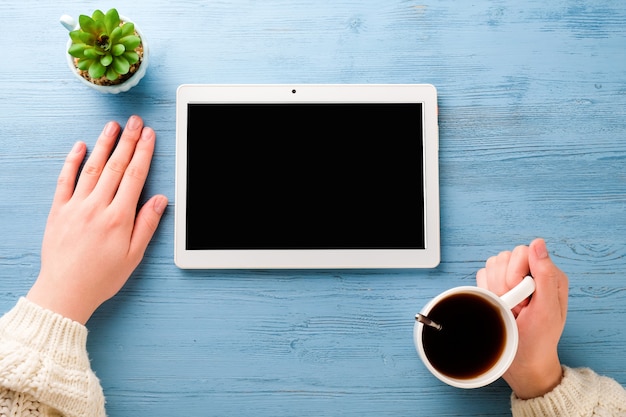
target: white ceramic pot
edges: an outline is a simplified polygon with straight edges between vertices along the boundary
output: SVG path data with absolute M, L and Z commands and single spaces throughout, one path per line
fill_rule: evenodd
M 116 94 L 127 91 L 138 84 L 145 74 L 149 63 L 149 51 L 148 44 L 145 37 L 138 26 L 135 23 L 135 30 L 141 39 L 143 47 L 143 55 L 141 63 L 137 71 L 129 78 L 120 84 L 107 86 L 94 84 L 90 82 L 80 75 L 74 63 L 74 58 L 67 52 L 73 41 L 69 38 L 66 48 L 66 55 L 68 66 L 77 78 L 84 84 L 101 92 L 105 93 Z M 79 28 L 77 21 L 67 14 L 60 17 L 60 22 L 69 32 Z M 133 22 L 125 16 L 120 16 L 120 20 L 124 22 Z

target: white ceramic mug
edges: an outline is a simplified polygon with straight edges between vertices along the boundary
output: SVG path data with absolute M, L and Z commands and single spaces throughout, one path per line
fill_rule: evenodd
M 427 304 L 420 313 L 441 326 L 440 330 L 432 326 L 428 326 L 416 320 L 414 327 L 414 342 L 420 358 L 432 374 L 445 383 L 460 388 L 478 388 L 492 383 L 504 374 L 514 359 L 517 351 L 519 335 L 516 322 L 511 310 L 535 291 L 535 283 L 531 277 L 527 276 L 515 287 L 500 297 L 485 289 L 474 286 L 463 286 L 450 289 L 438 295 Z M 478 310 L 471 314 L 474 305 Z M 480 364 L 472 362 L 475 358 Z M 461 311 L 453 311 L 461 307 Z

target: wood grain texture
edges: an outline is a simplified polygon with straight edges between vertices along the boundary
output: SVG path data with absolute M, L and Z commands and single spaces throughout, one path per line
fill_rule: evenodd
M 104 386 L 109 417 L 187 415 L 200 416 L 500 416 L 509 414 L 509 388 L 501 381 L 479 390 L 462 391 L 439 384 L 420 363 L 412 343 L 413 316 L 430 298 L 449 287 L 474 283 L 474 273 L 490 256 L 544 236 L 554 259 L 570 275 L 570 309 L 560 349 L 563 362 L 575 366 L 589 366 L 626 384 L 626 86 L 626 3 L 620 0 L 488 1 L 323 0 L 137 1 L 116 5 L 121 13 L 134 19 L 149 39 L 152 56 L 147 76 L 129 94 L 104 97 L 73 80 L 64 60 L 67 31 L 57 22 L 60 15 L 86 13 L 84 2 L 66 1 L 53 5 L 29 0 L 6 0 L 0 4 L 4 24 L 0 32 L 0 189 L 0 307 L 6 312 L 28 289 L 38 274 L 40 242 L 57 175 L 65 155 L 76 140 L 85 140 L 91 148 L 103 124 L 111 118 L 123 123 L 131 113 L 138 113 L 157 131 L 157 148 L 145 196 L 161 191 L 170 197 L 170 206 L 142 264 L 118 297 L 105 304 L 90 321 L 89 349 L 93 365 Z M 175 90 L 182 83 L 433 83 L 440 95 L 440 155 L 442 264 L 434 270 L 369 271 L 181 271 L 173 264 Z

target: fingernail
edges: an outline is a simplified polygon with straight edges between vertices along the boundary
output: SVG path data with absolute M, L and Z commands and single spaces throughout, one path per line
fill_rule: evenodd
M 548 257 L 548 254 L 545 242 L 541 240 L 536 244 L 535 249 L 536 256 L 540 259 L 544 259 Z
M 128 127 L 133 130 L 139 129 L 141 126 L 141 119 L 137 116 L 131 116 L 131 117 L 128 122 Z
M 156 198 L 154 203 L 153 208 L 157 214 L 162 215 L 164 212 L 166 208 L 168 203 L 167 198 L 161 197 L 160 198 Z
M 148 127 L 144 128 L 141 135 L 141 139 L 144 140 L 152 140 L 155 136 L 153 129 L 152 129 Z
M 107 123 L 105 127 L 105 135 L 110 136 L 117 134 L 117 132 L 118 126 L 116 122 L 111 121 Z
M 78 153 L 82 150 L 82 146 L 83 146 L 82 142 L 79 141 L 74 144 L 72 149 L 71 152 L 74 153 Z

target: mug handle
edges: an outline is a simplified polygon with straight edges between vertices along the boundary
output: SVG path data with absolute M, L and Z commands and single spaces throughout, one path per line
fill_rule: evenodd
M 65 14 L 60 17 L 60 22 L 68 31 L 72 31 L 76 29 L 78 25 L 75 19 L 70 16 L 66 14 Z
M 531 295 L 535 290 L 535 283 L 533 278 L 529 275 L 524 278 L 520 283 L 499 298 L 506 304 L 509 309 L 512 309 L 516 306 L 522 301 Z

